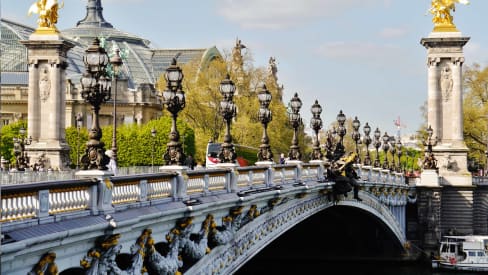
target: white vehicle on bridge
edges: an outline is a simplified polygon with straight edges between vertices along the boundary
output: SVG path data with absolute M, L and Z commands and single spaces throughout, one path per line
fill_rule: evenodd
M 254 164 L 257 160 L 257 154 L 260 149 L 252 147 L 242 145 L 234 144 L 234 146 L 237 156 L 236 163 L 241 167 L 249 166 Z M 220 151 L 221 147 L 221 143 L 216 143 L 209 141 L 207 145 L 205 168 L 214 168 L 220 161 L 218 155 Z
M 469 235 L 465 236 L 444 236 L 439 248 L 439 257 L 432 260 L 432 267 L 434 268 L 451 270 L 472 271 L 488 271 L 488 236 L 474 235 Z

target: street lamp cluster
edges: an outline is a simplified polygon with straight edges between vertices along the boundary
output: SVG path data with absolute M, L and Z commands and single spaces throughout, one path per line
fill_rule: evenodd
M 29 158 L 26 151 L 25 150 L 25 145 L 30 145 L 32 142 L 32 137 L 27 138 L 26 135 L 26 130 L 23 126 L 19 130 L 19 137 L 14 137 L 13 139 L 14 147 L 15 165 L 15 169 L 18 171 L 26 171 L 24 170 L 30 166 L 28 166 L 29 162 Z
M 100 105 L 111 99 L 112 81 L 115 85 L 113 97 L 113 116 L 112 159 L 116 169 L 117 153 L 116 130 L 116 117 L 117 81 L 120 69 L 123 63 L 117 48 L 112 59 L 101 45 L 99 39 L 95 38 L 92 44 L 88 48 L 83 59 L 86 70 L 81 79 L 81 94 L 84 100 L 92 105 L 92 125 L 89 131 L 89 140 L 86 144 L 86 150 L 83 156 L 77 151 L 77 167 L 83 170 L 92 169 L 106 170 L 109 159 L 105 153 L 104 144 L 101 140 L 102 134 L 99 123 L 99 117 Z M 182 88 L 183 72 L 177 64 L 179 54 L 172 59 L 172 63 L 165 72 L 166 88 L 161 94 L 162 104 L 172 114 L 172 125 L 166 150 L 163 157 L 167 165 L 184 165 L 186 159 L 182 146 L 176 122 L 178 113 L 184 109 L 186 104 L 185 93 Z M 367 122 L 363 128 L 364 134 L 362 139 L 359 131 L 361 124 L 356 116 L 352 122 L 353 131 L 351 137 L 355 144 L 355 152 L 358 157 L 356 162 L 360 164 L 360 144 L 364 142 L 366 151 L 363 165 L 370 166 L 371 162 L 369 147 L 371 143 L 376 149 L 376 156 L 373 167 L 380 167 L 379 150 L 382 144 L 385 157 L 381 168 L 401 171 L 400 158 L 402 154 L 400 139 L 391 141 L 386 131 L 382 138 L 378 127 L 374 133 L 373 140 L 370 136 L 371 128 Z M 344 137 L 347 132 L 345 124 L 347 118 L 341 109 L 336 117 L 338 127 L 326 132 L 325 157 L 321 150 L 319 133 L 324 123 L 320 117 L 323 109 L 316 99 L 311 108 L 312 117 L 310 125 L 314 132 L 312 152 L 310 156 L 311 160 L 321 160 L 326 159 L 334 162 L 345 154 Z M 232 120 L 236 115 L 236 106 L 233 101 L 236 86 L 227 73 L 225 80 L 221 81 L 219 88 L 222 97 L 219 110 L 226 124 L 226 129 L 222 146 L 218 156 L 221 163 L 235 163 L 237 157 L 235 151 L 230 130 Z M 258 113 L 258 119 L 263 127 L 263 134 L 258 155 L 259 161 L 272 162 L 273 156 L 267 131 L 268 124 L 272 121 L 272 113 L 269 107 L 272 97 L 265 84 L 259 87 L 257 95 L 260 106 Z M 293 130 L 293 137 L 288 155 L 289 160 L 300 161 L 302 157 L 298 140 L 298 131 L 303 123 L 299 112 L 303 103 L 296 92 L 289 103 L 288 116 L 289 122 Z M 26 129 L 21 129 L 19 138 L 14 138 L 14 153 L 16 157 L 16 169 L 22 171 L 27 167 L 28 159 L 24 146 L 30 144 L 31 140 L 24 137 Z M 151 166 L 154 166 L 154 158 L 156 131 L 153 127 L 151 133 L 153 140 L 151 159 Z M 83 115 L 79 112 L 75 117 L 78 136 L 83 122 Z M 388 159 L 388 151 L 393 157 L 390 165 Z M 398 167 L 395 163 L 395 152 L 398 158 Z M 429 147 L 431 152 L 432 143 L 429 137 Z
M 269 142 L 269 138 L 267 134 L 267 127 L 268 123 L 272 120 L 272 113 L 269 107 L 272 98 L 271 94 L 264 83 L 260 88 L 258 92 L 258 99 L 260 104 L 260 108 L 258 114 L 258 120 L 262 123 L 263 127 L 263 134 L 260 147 L 258 154 L 258 161 L 273 161 L 273 154 L 270 147 Z
M 182 88 L 183 73 L 181 69 L 177 64 L 177 56 L 171 60 L 173 61 L 166 71 L 165 76 L 167 86 L 165 90 L 162 94 L 162 101 L 163 105 L 166 105 L 167 109 L 172 115 L 172 125 L 166 151 L 163 156 L 164 159 L 167 165 L 183 165 L 186 158 L 180 142 L 180 136 L 177 128 L 176 121 L 178 113 L 183 110 L 186 104 L 185 94 Z
M 223 97 L 222 101 L 220 103 L 220 112 L 223 118 L 226 123 L 226 132 L 224 136 L 224 141 L 221 147 L 221 149 L 218 155 L 221 163 L 234 163 L 237 157 L 232 142 L 232 137 L 230 131 L 231 123 L 232 119 L 236 116 L 236 107 L 233 101 L 233 97 L 236 89 L 234 82 L 230 78 L 229 74 L 227 74 L 225 79 L 221 81 L 220 86 L 220 92 Z
M 292 142 L 292 145 L 290 146 L 290 150 L 288 154 L 289 160 L 301 160 L 301 155 L 300 148 L 298 145 L 298 130 L 302 123 L 302 119 L 299 113 L 302 106 L 302 102 L 296 92 L 291 100 L 289 106 L 290 107 L 288 113 L 289 121 L 294 131 Z
M 107 170 L 107 165 L 110 159 L 105 154 L 104 144 L 101 140 L 102 134 L 99 123 L 99 117 L 100 105 L 111 98 L 111 82 L 108 74 L 107 67 L 109 62 L 109 58 L 104 48 L 100 46 L 99 38 L 95 38 L 91 46 L 89 46 L 83 59 L 86 70 L 81 79 L 81 83 L 82 89 L 81 94 L 84 100 L 91 104 L 93 117 L 92 125 L 89 131 L 89 140 L 86 145 L 87 147 L 85 153 L 81 158 L 81 169 L 85 170 L 90 169 Z

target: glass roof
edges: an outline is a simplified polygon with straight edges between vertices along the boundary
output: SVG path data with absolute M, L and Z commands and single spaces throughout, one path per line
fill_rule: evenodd
M 177 53 L 181 53 L 178 62 L 183 64 L 191 60 L 196 59 L 206 62 L 221 55 L 215 47 L 208 49 L 154 49 L 150 47 L 150 41 L 138 37 L 134 35 L 123 32 L 113 28 L 102 27 L 98 28 L 92 27 L 89 28 L 81 26 L 61 31 L 61 35 L 76 45 L 68 53 L 68 62 L 67 75 L 68 79 L 72 79 L 74 83 L 78 83 L 84 69 L 83 56 L 86 50 L 91 43 L 94 37 L 102 37 L 106 39 L 106 48 L 110 55 L 114 45 L 127 54 L 124 60 L 123 71 L 128 78 L 129 82 L 129 87 L 136 89 L 139 85 L 146 84 L 154 84 L 157 80 L 160 74 L 163 73 L 170 64 L 172 59 Z M 27 72 L 27 50 L 25 46 L 18 41 L 28 40 L 30 35 L 34 32 L 34 28 L 30 27 L 11 21 L 2 18 L 1 23 L 1 72 Z M 16 79 L 12 77 L 12 82 Z

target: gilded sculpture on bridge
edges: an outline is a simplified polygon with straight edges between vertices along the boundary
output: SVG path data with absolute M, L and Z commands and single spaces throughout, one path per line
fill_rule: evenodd
M 57 0 L 38 0 L 30 6 L 28 13 L 29 17 L 33 13 L 39 14 L 37 33 L 44 33 L 48 34 L 53 33 L 58 33 L 55 23 L 56 24 L 58 20 L 58 10 L 64 6 L 64 1 L 60 5 Z
M 434 24 L 434 32 L 458 32 L 453 22 L 453 16 L 451 15 L 451 11 L 454 12 L 455 10 L 455 4 L 458 3 L 466 5 L 469 4 L 469 0 L 431 0 L 431 8 L 428 10 L 433 16 L 432 20 Z

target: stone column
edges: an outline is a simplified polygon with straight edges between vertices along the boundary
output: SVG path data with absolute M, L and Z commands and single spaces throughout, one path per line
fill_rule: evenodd
M 428 73 L 428 122 L 434 130 L 434 137 L 439 139 L 437 145 L 433 147 L 433 152 L 438 162 L 440 181 L 442 185 L 468 186 L 472 185 L 472 180 L 471 175 L 467 170 L 467 156 L 468 150 L 463 138 L 463 111 L 462 104 L 463 100 L 462 71 L 462 65 L 464 61 L 463 47 L 469 41 L 469 37 L 463 37 L 460 32 L 433 32 L 426 38 L 422 38 L 420 42 L 427 50 L 427 56 L 429 68 Z
M 453 124 L 452 138 L 453 142 L 458 143 L 463 143 L 459 145 L 464 145 L 463 128 L 463 98 L 462 91 L 463 93 L 462 72 L 462 66 L 464 62 L 464 57 L 457 57 L 452 59 L 452 78 L 453 82 L 452 95 L 452 105 L 453 115 L 452 120 Z
M 428 126 L 430 125 L 434 131 L 434 136 L 439 138 L 442 134 L 441 123 L 440 115 L 441 109 L 439 105 L 441 100 L 440 97 L 439 85 L 439 81 L 438 65 L 440 61 L 440 58 L 428 58 L 428 63 L 427 61 L 428 69 L 428 112 L 427 116 Z
M 40 123 L 40 108 L 39 104 L 40 102 L 38 90 L 39 90 L 38 83 L 39 83 L 38 74 L 39 76 L 37 60 L 33 60 L 29 59 L 29 75 L 28 98 L 28 125 L 30 126 L 27 130 L 28 136 L 33 138 L 33 141 L 39 141 Z
M 67 60 L 67 52 L 75 45 L 70 42 L 64 41 L 60 35 L 56 34 L 43 34 L 33 33 L 27 41 L 20 41 L 28 48 L 29 71 L 28 124 L 28 136 L 32 136 L 33 141 L 31 145 L 25 147 L 30 159 L 31 165 L 38 161 L 41 156 L 46 159 L 45 168 L 60 169 L 65 169 L 69 159 L 69 147 L 66 142 L 65 137 L 65 111 L 66 107 L 65 96 L 65 88 Z

